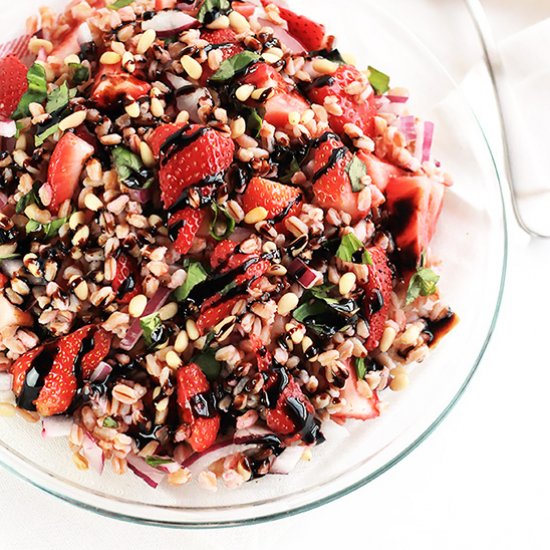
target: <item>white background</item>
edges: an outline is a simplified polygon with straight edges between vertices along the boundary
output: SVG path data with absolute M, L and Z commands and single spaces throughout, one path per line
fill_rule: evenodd
M 12 549 L 135 548 L 175 549 L 246 548 L 337 548 L 351 545 L 375 549 L 550 549 L 548 494 L 550 490 L 550 447 L 548 443 L 550 375 L 547 349 L 548 334 L 550 242 L 531 241 L 520 232 L 509 215 L 511 241 L 508 279 L 500 319 L 488 351 L 467 392 L 441 426 L 417 450 L 383 476 L 349 496 L 311 512 L 269 524 L 250 527 L 208 531 L 179 531 L 126 524 L 94 515 L 53 498 L 0 469 L 0 548 Z M 459 81 L 476 62 L 475 36 L 465 28 L 468 21 L 459 12 L 460 3 L 452 0 L 393 0 L 387 4 L 415 23 L 413 29 L 436 53 Z M 485 0 L 485 4 L 498 38 L 503 38 L 550 15 L 550 3 L 545 0 Z

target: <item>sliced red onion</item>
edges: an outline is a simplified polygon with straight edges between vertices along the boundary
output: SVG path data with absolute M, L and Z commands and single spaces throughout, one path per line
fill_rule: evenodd
M 7 372 L 0 372 L 0 391 L 9 391 L 12 389 L 13 385 L 13 375 Z
M 236 431 L 233 438 L 233 442 L 236 444 L 245 444 L 249 443 L 256 442 L 267 436 L 274 435 L 274 432 L 270 431 L 263 427 L 255 425 L 249 428 L 241 429 Z
M 11 259 L 7 260 L 3 260 L 0 263 L 0 268 L 3 273 L 7 276 L 11 278 L 15 276 L 19 271 L 19 270 L 23 268 L 23 264 L 22 260 L 18 259 Z
M 424 134 L 422 148 L 422 162 L 428 161 L 430 158 L 433 139 L 434 127 L 434 123 L 427 120 L 424 124 Z
M 72 418 L 65 416 L 53 416 L 51 417 L 46 417 L 42 418 L 42 430 L 41 434 L 43 438 L 68 437 L 70 433 L 73 422 Z
M 90 434 L 86 432 L 84 436 L 82 447 L 82 451 L 84 456 L 87 460 L 89 465 L 98 473 L 100 474 L 103 472 L 105 460 L 103 451 L 96 442 L 94 438 Z
M 154 313 L 164 305 L 173 290 L 163 287 L 158 289 L 154 296 L 149 300 L 145 309 L 142 315 L 144 317 L 153 313 Z M 127 351 L 131 350 L 136 344 L 140 338 L 143 332 L 141 326 L 140 319 L 138 318 L 133 321 L 128 330 L 125 337 L 120 344 L 120 348 L 121 348 Z
M 405 103 L 409 100 L 408 96 L 390 95 L 385 96 L 393 103 Z
M 153 488 L 157 488 L 158 486 L 164 479 L 166 474 L 158 469 L 151 466 L 143 459 L 135 455 L 129 455 L 127 458 L 128 467 L 139 477 L 143 479 L 147 484 Z
M 143 30 L 148 30 L 150 29 L 155 30 L 158 36 L 170 36 L 198 25 L 198 20 L 187 13 L 177 10 L 166 10 L 157 12 L 151 19 L 143 21 L 141 26 Z
M 230 241 L 240 243 L 248 239 L 253 232 L 248 228 L 237 226 L 233 232 L 228 238 Z
M 243 453 L 247 451 L 258 447 L 258 443 L 239 444 L 235 444 L 230 440 L 228 440 L 214 445 L 207 450 L 201 453 L 197 453 L 193 455 L 182 464 L 182 466 L 190 469 L 193 473 L 197 473 L 207 469 L 212 464 L 219 460 L 238 453 Z
M 89 43 L 93 41 L 93 37 L 91 33 L 88 23 L 84 22 L 78 27 L 76 36 L 78 44 L 83 45 L 81 44 Z
M 417 137 L 416 123 L 415 116 L 410 115 L 399 117 L 398 122 L 399 129 L 403 134 L 408 143 L 409 142 L 414 141 Z
M 6 194 L 0 192 L 0 211 L 5 207 L 8 201 L 8 198 Z
M 270 471 L 271 474 L 277 474 L 284 475 L 288 474 L 296 467 L 300 460 L 304 451 L 305 447 L 296 445 L 286 448 L 280 455 L 276 457 L 271 466 Z
M 321 273 L 311 268 L 299 258 L 295 258 L 287 268 L 290 276 L 295 278 L 300 285 L 306 289 L 312 288 L 322 277 Z
M 169 474 L 177 472 L 181 467 L 177 462 L 173 461 L 173 462 L 166 463 L 158 465 L 158 469 L 165 473 Z
M 180 76 L 171 73 L 167 73 L 166 77 L 171 86 L 177 91 L 186 88 L 185 93 L 176 94 L 177 98 L 176 102 L 179 110 L 184 110 L 188 112 L 192 122 L 200 122 L 199 112 L 200 102 L 203 99 L 211 99 L 211 94 L 207 88 L 197 87 L 191 82 Z
M 0 121 L 0 137 L 10 138 L 15 136 L 16 132 L 16 125 L 15 121 L 11 120 L 7 120 L 3 121 Z
M 101 361 L 90 376 L 90 382 L 103 382 L 112 371 L 112 367 L 108 363 Z
M 151 201 L 152 197 L 152 188 L 147 188 L 145 189 L 129 189 L 128 194 L 131 200 L 137 202 L 141 204 L 145 204 Z
M 288 30 L 281 26 L 275 24 L 271 21 L 263 18 L 258 18 L 258 23 L 263 27 L 268 27 L 273 29 L 273 33 L 274 37 L 278 39 L 290 52 L 294 54 L 298 54 L 302 53 L 306 50 L 302 44 L 295 38 L 290 34 Z

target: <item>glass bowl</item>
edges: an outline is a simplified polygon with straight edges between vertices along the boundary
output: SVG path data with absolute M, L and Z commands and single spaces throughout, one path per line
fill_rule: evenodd
M 463 392 L 477 367 L 489 340 L 498 314 L 506 265 L 506 224 L 500 185 L 491 154 L 483 133 L 458 88 L 438 62 L 421 43 L 389 15 L 367 1 L 342 3 L 342 13 L 349 9 L 349 16 L 334 18 L 334 3 L 330 0 L 302 0 L 290 4 L 328 24 L 329 30 L 339 37 L 338 46 L 343 52 L 354 52 L 360 66 L 372 65 L 391 75 L 393 84 L 410 86 L 412 111 L 436 123 L 435 155 L 455 178 L 455 185 L 448 191 L 437 234 L 433 242 L 433 251 L 441 260 L 441 287 L 445 298 L 462 320 L 424 362 L 413 370 L 408 391 L 385 394 L 386 409 L 379 418 L 365 423 L 354 421 L 347 424 L 349 435 L 344 438 L 337 434 L 315 450 L 311 462 L 301 464 L 288 476 L 271 475 L 232 491 L 221 489 L 216 493 L 204 492 L 195 482 L 179 488 L 163 487 L 153 490 L 132 474 L 117 477 L 107 467 L 102 477 L 92 471 L 81 472 L 74 467 L 66 440 L 40 439 L 40 425 L 28 423 L 18 417 L 0 420 L 0 462 L 9 469 L 36 486 L 69 502 L 105 515 L 136 522 L 173 527 L 202 527 L 247 524 L 273 519 L 306 510 L 338 498 L 367 483 L 388 470 L 423 441 L 443 419 Z M 26 0 L 24 11 L 18 4 L 16 14 L 2 7 L 2 26 L 7 40 L 22 23 L 20 12 L 30 14 L 44 0 Z M 61 8 L 65 1 L 57 1 L 52 7 Z

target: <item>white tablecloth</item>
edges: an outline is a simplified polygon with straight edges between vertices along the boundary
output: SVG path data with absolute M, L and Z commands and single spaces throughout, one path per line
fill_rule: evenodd
M 71 550 L 75 548 L 186 548 L 206 550 L 213 548 L 325 548 L 347 547 L 411 549 L 548 549 L 550 544 L 547 526 L 550 518 L 547 496 L 550 491 L 550 450 L 548 439 L 550 371 L 544 347 L 548 331 L 550 252 L 550 242 L 531 241 L 518 230 L 510 214 L 510 259 L 506 293 L 495 335 L 483 361 L 466 394 L 437 431 L 412 454 L 380 478 L 347 497 L 306 514 L 260 526 L 209 531 L 180 531 L 132 525 L 97 516 L 55 499 L 0 469 L 0 548 Z M 458 0 L 391 0 L 393 4 L 411 16 L 431 10 L 413 29 L 435 50 L 459 81 L 475 62 L 474 36 L 463 29 L 467 21 L 458 14 Z M 485 0 L 499 39 L 550 16 L 550 4 L 541 0 Z M 485 123 L 490 127 L 490 113 L 484 113 Z M 450 29 L 448 15 L 456 12 Z

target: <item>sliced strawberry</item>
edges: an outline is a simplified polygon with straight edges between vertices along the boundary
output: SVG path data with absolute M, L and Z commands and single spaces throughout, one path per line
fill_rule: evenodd
M 90 342 L 90 350 L 82 356 L 81 363 L 81 368 L 82 378 L 85 380 L 89 380 L 91 376 L 100 363 L 108 354 L 111 348 L 112 338 L 112 334 L 100 327 L 97 327 L 93 332 L 93 336 Z
M 7 276 L 2 273 L 0 273 L 0 290 L 4 289 L 9 280 Z
M 139 79 L 123 71 L 119 65 L 103 65 L 101 70 L 96 78 L 91 93 L 91 99 L 98 107 L 107 109 L 117 105 L 120 100 L 125 98 L 133 100 L 136 100 L 147 95 L 152 86 L 147 82 Z
M 42 353 L 44 346 L 40 346 L 28 351 L 17 359 L 12 365 L 10 370 L 13 377 L 13 390 L 16 396 L 19 396 L 25 382 L 25 378 L 27 373 L 32 366 L 34 359 Z
M 238 243 L 233 241 L 225 240 L 218 243 L 214 249 L 210 257 L 210 264 L 213 269 L 217 269 L 221 265 L 226 263 L 229 259 L 233 253 Z
M 201 36 L 202 39 L 217 47 L 217 48 L 221 53 L 221 62 L 234 56 L 245 50 L 238 42 L 236 34 L 230 29 L 221 29 L 219 30 L 206 30 L 202 31 Z M 208 80 L 216 71 L 211 69 L 207 63 L 202 64 L 203 72 L 199 82 L 202 86 L 206 85 Z
M 314 162 L 313 189 L 316 203 L 325 209 L 333 208 L 347 212 L 356 221 L 366 216 L 370 210 L 370 201 L 363 199 L 361 193 L 353 191 L 350 179 L 346 169 L 353 158 L 351 153 L 338 138 L 330 136 L 319 145 L 314 154 Z
M 0 329 L 11 326 L 32 326 L 33 322 L 31 314 L 23 311 L 11 303 L 8 299 L 3 296 L 0 296 Z
M 252 348 L 256 356 L 258 368 L 259 372 L 265 372 L 271 367 L 272 363 L 272 356 L 268 349 L 264 345 L 258 336 L 251 334 L 250 337 L 250 341 L 252 345 Z
M 405 171 L 394 165 L 384 161 L 372 154 L 361 151 L 358 154 L 359 159 L 364 162 L 367 168 L 367 172 L 371 179 L 373 184 L 381 191 L 384 192 L 391 179 L 397 177 L 405 175 Z
M 195 237 L 201 225 L 205 220 L 207 215 L 205 210 L 200 210 L 188 207 L 169 218 L 169 229 L 174 230 L 177 228 L 177 236 L 174 245 L 175 250 L 181 254 L 187 254 L 191 248 Z
M 309 108 L 309 104 L 298 91 L 294 85 L 286 81 L 278 71 L 273 67 L 265 63 L 256 63 L 240 81 L 244 84 L 251 84 L 257 88 L 273 88 L 272 96 L 264 102 L 259 104 L 253 100 L 248 101 L 249 105 L 265 109 L 264 119 L 269 123 L 279 128 L 283 128 L 289 124 L 289 113 L 294 112 L 301 114 Z
M 0 59 L 0 119 L 5 119 L 10 118 L 11 114 L 15 111 L 21 98 L 28 88 L 28 85 L 26 77 L 27 73 L 27 67 L 14 55 L 10 55 Z
M 386 189 L 387 203 L 390 216 L 390 227 L 399 250 L 401 267 L 406 271 L 415 269 L 419 262 L 422 252 L 427 249 L 434 234 L 441 210 L 445 188 L 442 184 L 423 176 L 405 176 L 391 179 Z
M 118 302 L 125 304 L 129 303 L 135 296 L 141 293 L 141 278 L 136 260 L 132 257 L 124 253 L 120 253 L 116 259 L 116 270 L 114 278 L 112 282 L 112 290 L 116 293 Z
M 357 374 L 354 366 L 348 363 L 349 376 L 340 394 L 341 398 L 345 399 L 345 407 L 332 417 L 345 419 L 350 418 L 354 419 L 367 420 L 377 417 L 380 413 L 378 405 L 379 401 L 378 395 L 375 391 L 369 399 L 358 392 L 357 385 Z
M 372 260 L 372 265 L 369 265 L 369 277 L 365 287 L 365 295 L 364 311 L 366 319 L 369 325 L 369 336 L 366 342 L 365 346 L 368 351 L 371 351 L 378 347 L 385 327 L 385 323 L 387 319 L 391 301 L 393 274 L 385 251 L 378 247 L 370 247 L 368 251 Z
M 210 385 L 204 373 L 198 365 L 192 363 L 177 370 L 177 394 L 178 406 L 181 420 L 186 424 L 190 425 L 190 435 L 187 440 L 195 452 L 201 452 L 207 449 L 215 442 L 220 426 L 220 419 L 218 413 L 211 417 L 196 416 L 191 406 L 191 399 L 200 394 L 204 394 L 210 390 Z
M 233 1 L 232 6 L 233 10 L 236 11 L 248 19 L 253 15 L 256 8 L 253 4 L 246 2 L 237 1 Z
M 231 312 L 236 303 L 242 298 L 242 295 L 229 299 L 211 307 L 202 310 L 196 322 L 197 328 L 200 334 L 203 335 L 223 320 L 231 315 Z
M 323 48 L 325 44 L 325 37 L 326 31 L 325 26 L 310 19 L 302 15 L 297 14 L 285 7 L 279 6 L 279 11 L 281 18 L 287 22 L 289 33 L 295 38 L 309 51 L 319 50 Z M 264 0 L 264 5 L 271 3 Z
M 231 138 L 212 128 L 199 125 L 192 125 L 185 127 L 171 124 L 159 126 L 152 134 L 150 141 L 154 154 L 160 158 L 161 166 L 159 176 L 162 200 L 165 208 L 169 208 L 175 204 L 185 189 L 207 178 L 212 177 L 224 172 L 233 162 L 234 144 Z M 179 136 L 175 136 L 173 147 L 166 146 L 167 139 L 177 132 L 181 132 Z
M 87 142 L 72 133 L 65 133 L 58 142 L 51 156 L 48 168 L 48 175 L 47 184 L 49 185 L 52 197 L 48 208 L 52 213 L 56 213 L 63 202 L 73 197 L 78 187 L 81 174 L 85 164 L 94 152 L 94 148 Z
M 332 129 L 341 136 L 345 134 L 344 126 L 348 123 L 356 124 L 366 135 L 373 137 L 374 133 L 374 117 L 377 111 L 374 94 L 370 95 L 366 101 L 362 100 L 358 96 L 349 94 L 346 90 L 351 83 L 367 78 L 359 70 L 350 65 L 341 65 L 331 77 L 327 85 L 317 87 L 312 85 L 308 92 L 308 96 L 311 101 L 322 105 L 326 97 L 336 97 L 343 113 L 339 115 L 329 114 L 329 123 Z
M 242 197 L 242 207 L 246 213 L 256 207 L 262 207 L 266 209 L 268 213 L 267 219 L 271 220 L 275 219 L 276 223 L 275 227 L 279 232 L 284 231 L 284 220 L 290 216 L 298 215 L 301 209 L 300 202 L 302 195 L 299 189 L 290 185 L 286 185 L 270 180 L 258 177 L 253 177 L 249 183 Z
M 176 4 L 176 0 L 155 0 L 155 11 L 160 11 L 166 9 L 172 9 L 174 8 Z

